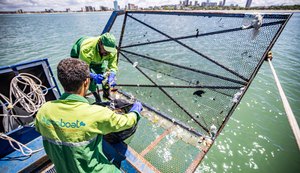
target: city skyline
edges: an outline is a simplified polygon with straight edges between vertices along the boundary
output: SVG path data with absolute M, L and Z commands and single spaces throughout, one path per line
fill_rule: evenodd
M 46 9 L 65 10 L 69 8 L 72 10 L 79 10 L 83 7 L 87 6 L 91 6 L 96 7 L 97 10 L 101 6 L 105 6 L 109 8 L 114 8 L 113 0 L 101 0 L 103 1 L 95 0 L 46 0 L 48 1 L 40 0 L 0 0 L 0 11 L 12 11 L 16 10 L 21 9 L 29 11 L 42 11 Z M 129 3 L 134 4 L 140 7 L 158 6 L 165 5 L 179 4 L 180 0 L 118 0 L 118 3 L 121 8 L 123 8 Z M 252 1 L 251 6 L 260 6 L 281 5 L 291 5 L 300 4 L 300 0 L 260 0 L 259 2 L 255 1 Z M 226 0 L 226 5 L 236 4 L 242 7 L 245 7 L 247 0 Z M 207 0 L 188 0 L 193 2 L 198 1 L 198 3 L 207 2 Z M 218 2 L 222 0 L 210 0 L 210 2 L 215 2 L 220 3 Z

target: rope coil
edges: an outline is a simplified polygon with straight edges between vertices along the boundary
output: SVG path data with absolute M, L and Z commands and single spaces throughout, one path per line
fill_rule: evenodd
M 9 105 L 5 106 L 1 99 L 0 101 L 3 107 L 3 114 L 0 114 L 0 116 L 7 116 L 12 117 L 27 118 L 33 116 L 38 110 L 46 101 L 44 96 L 49 92 L 46 86 L 42 85 L 42 81 L 37 77 L 27 73 L 20 73 L 11 80 L 9 98 L 4 95 L 0 93 L 1 98 Z M 42 148 L 35 150 L 30 149 L 30 148 L 14 139 L 8 136 L 3 133 L 0 133 L 0 138 L 8 141 L 11 147 L 15 150 L 21 152 L 25 156 L 29 156 L 44 149 Z M 24 108 L 30 115 L 15 115 L 13 111 L 14 107 L 17 103 L 21 104 L 22 108 Z
M 38 78 L 37 77 L 27 73 L 20 73 L 20 74 L 16 76 L 11 80 L 9 98 L 8 98 L 4 95 L 0 93 L 0 96 L 8 103 L 7 110 L 9 114 L 0 114 L 0 116 L 11 116 L 23 118 L 26 118 L 34 115 L 42 105 L 46 102 L 45 97 L 45 96 L 48 92 L 48 90 L 46 86 L 42 85 L 42 81 Z M 20 103 L 21 105 L 30 115 L 15 115 L 12 110 L 17 103 Z M 13 100 L 13 96 L 15 97 L 15 101 Z

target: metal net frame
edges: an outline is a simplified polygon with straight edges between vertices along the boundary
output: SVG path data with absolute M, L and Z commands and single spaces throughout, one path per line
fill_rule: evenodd
M 271 49 L 290 18 L 292 14 L 243 14 L 221 13 L 179 12 L 156 11 L 115 11 L 111 16 L 103 32 L 112 32 L 118 39 L 118 62 L 120 69 L 118 76 L 118 86 L 122 93 L 129 99 L 133 98 L 142 101 L 147 110 L 153 112 L 168 121 L 163 126 L 161 122 L 157 128 L 164 127 L 156 136 L 146 135 L 140 131 L 138 135 L 144 135 L 151 140 L 145 143 L 145 147 L 140 147 L 140 140 L 133 140 L 129 145 L 143 157 L 147 163 L 154 166 L 154 172 L 173 172 L 194 171 L 210 148 L 215 139 L 219 135 L 244 95 L 265 59 L 266 55 Z M 177 148 L 184 145 L 179 141 L 183 141 L 196 148 L 190 148 L 190 151 L 197 150 L 199 154 L 188 159 L 188 163 L 183 162 L 178 165 L 179 160 L 171 161 L 166 163 L 151 159 L 157 156 L 165 146 L 169 145 L 165 140 L 172 140 L 174 135 L 181 139 L 176 141 Z M 195 138 L 186 139 L 177 128 L 181 128 L 202 140 L 196 140 L 197 144 L 186 142 Z M 151 123 L 156 123 L 156 116 L 147 116 Z M 212 143 L 208 144 L 206 139 L 210 139 Z M 170 165 L 165 169 L 164 164 Z M 177 149 L 173 147 L 172 152 Z

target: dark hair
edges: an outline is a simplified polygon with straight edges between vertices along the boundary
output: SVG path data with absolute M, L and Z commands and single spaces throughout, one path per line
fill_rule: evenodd
M 83 61 L 78 59 L 72 58 L 67 58 L 60 61 L 57 67 L 57 72 L 58 78 L 63 87 L 66 92 L 77 92 L 80 88 L 85 80 L 89 77 L 89 68 L 87 64 Z

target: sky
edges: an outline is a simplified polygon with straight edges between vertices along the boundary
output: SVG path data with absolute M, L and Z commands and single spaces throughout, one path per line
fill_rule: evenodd
M 113 0 L 0 0 L 0 11 L 12 11 L 22 9 L 25 11 L 44 11 L 45 9 L 64 10 L 67 8 L 71 8 L 71 10 L 79 10 L 85 6 L 92 6 L 99 10 L 100 6 L 104 6 L 108 7 L 113 8 Z M 158 6 L 162 5 L 175 4 L 179 4 L 179 0 L 118 0 L 118 4 L 119 4 L 121 8 L 124 8 L 125 4 L 132 3 L 141 7 Z M 252 6 L 260 6 L 281 5 L 289 5 L 300 4 L 300 0 L 252 0 Z M 246 0 L 226 0 L 226 5 L 234 4 L 238 4 L 240 6 L 245 6 Z M 209 0 L 212 2 L 218 2 L 221 0 Z M 207 0 L 198 0 L 201 3 Z M 195 0 L 190 0 L 194 3 Z

